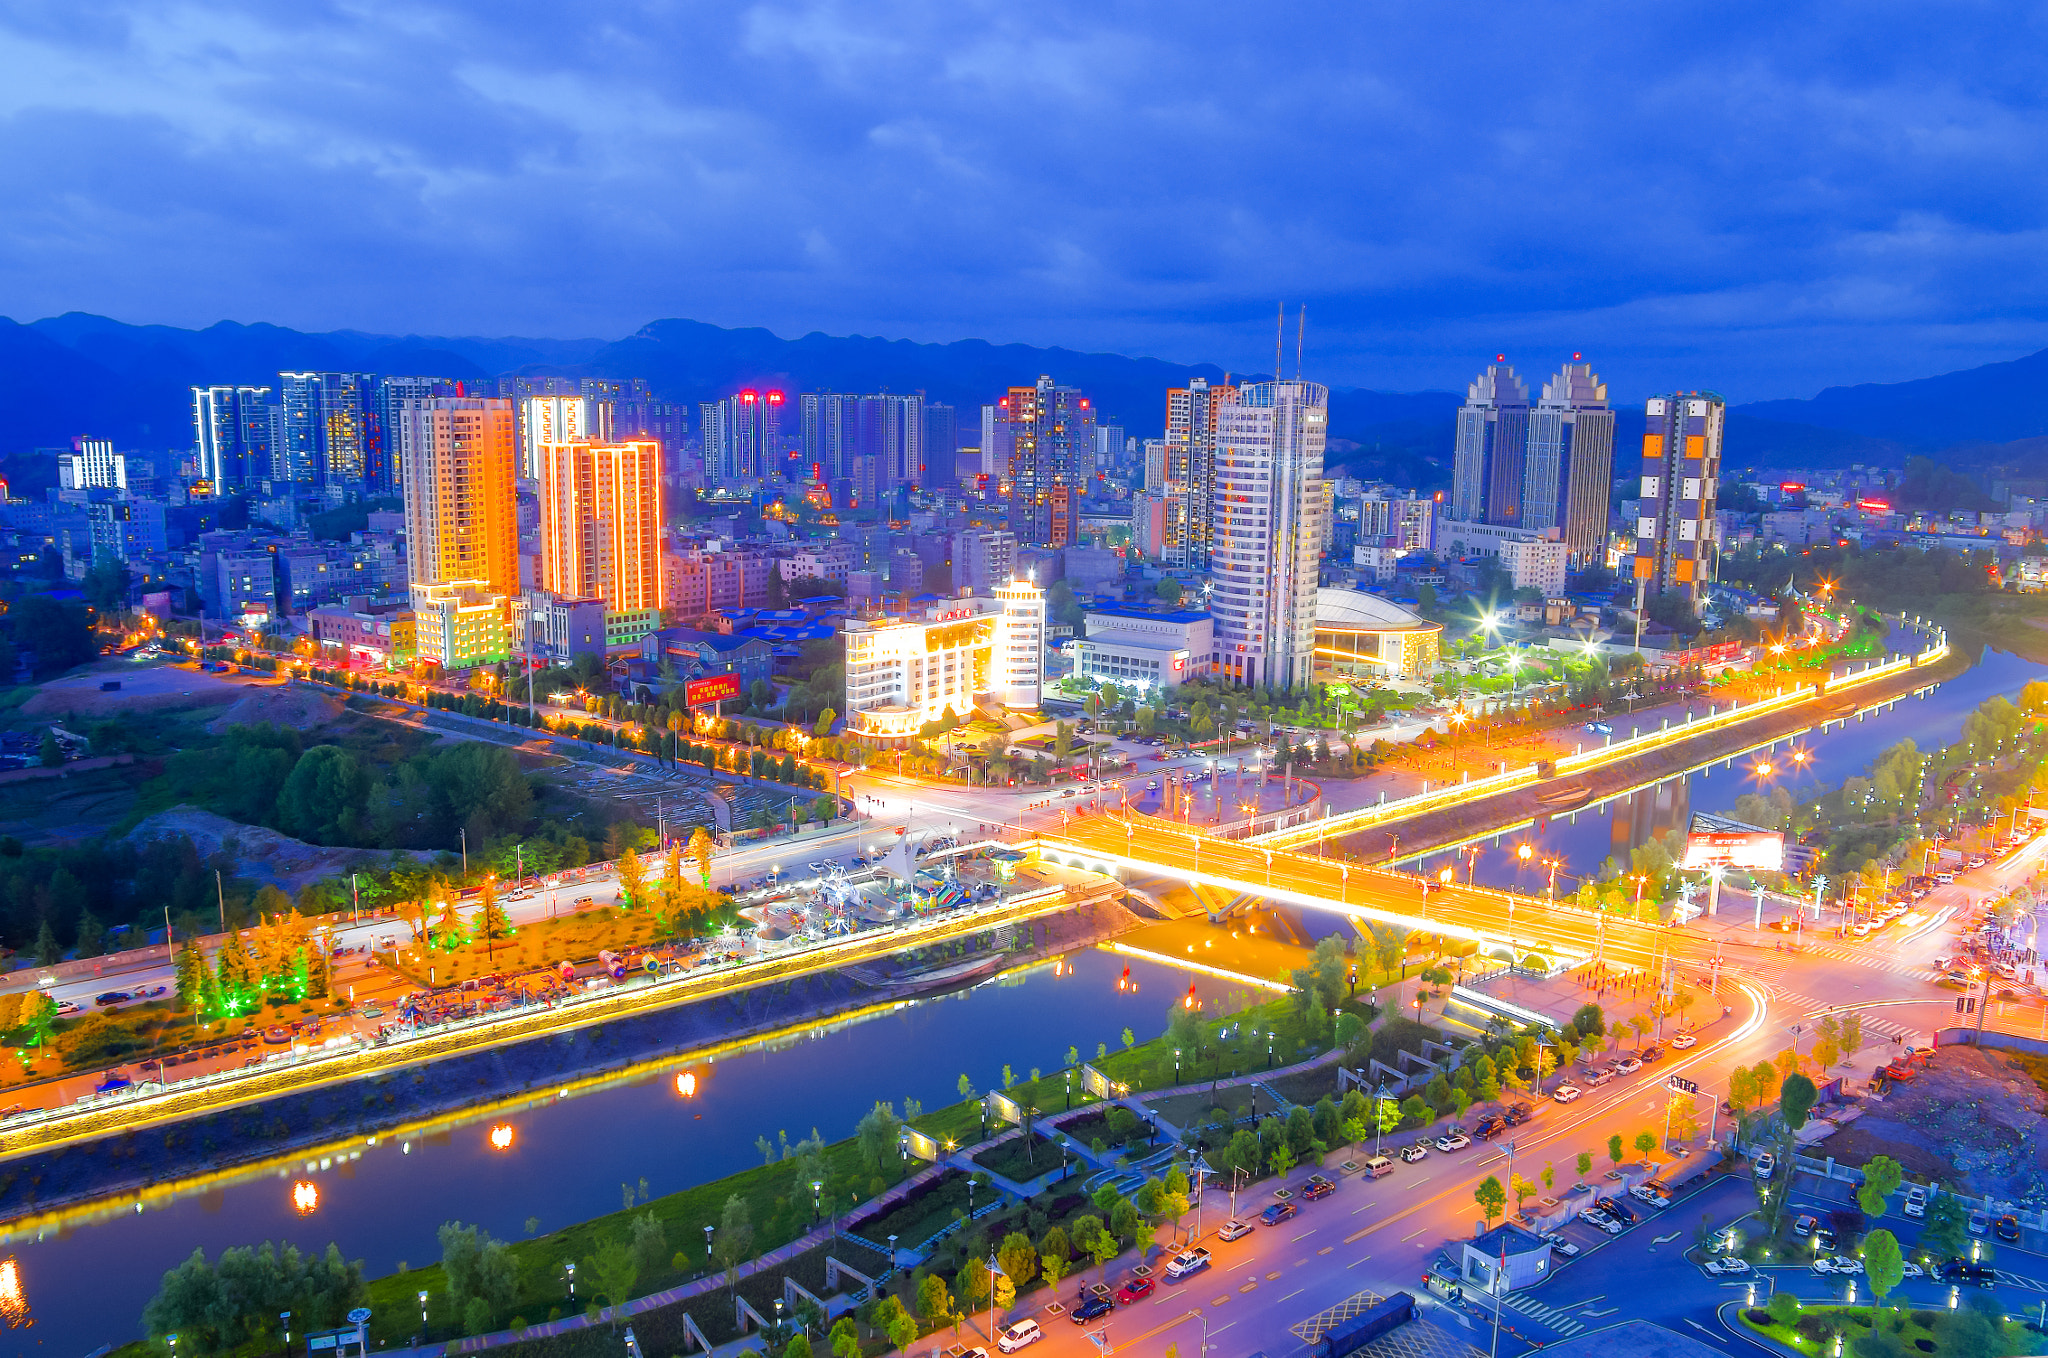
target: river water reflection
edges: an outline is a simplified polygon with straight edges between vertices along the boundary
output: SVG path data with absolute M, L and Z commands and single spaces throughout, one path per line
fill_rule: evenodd
M 76 1354 L 139 1337 L 139 1315 L 166 1271 L 192 1252 L 277 1240 L 318 1252 L 331 1240 L 374 1274 L 438 1259 L 435 1230 L 446 1219 L 479 1223 L 501 1238 L 521 1239 L 528 1216 L 549 1230 L 620 1207 L 623 1183 L 665 1194 L 757 1163 L 756 1138 L 846 1137 L 877 1099 L 936 1107 L 955 1101 L 961 1073 L 982 1090 L 997 1085 L 1006 1062 L 1023 1078 L 1031 1067 L 1062 1068 L 1070 1045 L 1091 1059 L 1100 1043 L 1119 1050 L 1127 1026 L 1141 1042 L 1163 1031 L 1169 1006 L 1189 991 L 1189 975 L 1149 962 L 1129 966 L 1136 990 L 1118 988 L 1128 959 L 1090 949 L 969 990 L 905 1004 L 857 1021 L 822 1025 L 773 1046 L 652 1071 L 643 1079 L 411 1138 L 384 1138 L 308 1168 L 301 1162 L 135 1214 L 132 1205 L 89 1222 L 9 1241 L 36 1324 L 0 1339 L 18 1353 Z M 1192 982 L 1205 1003 L 1221 1001 L 1241 988 L 1203 977 Z M 297 1182 L 313 1184 L 318 1206 L 303 1216 L 293 1206 Z M 679 1097 L 676 1076 L 694 1076 L 694 1095 Z M 509 1127 L 503 1151 L 491 1147 L 492 1131 Z

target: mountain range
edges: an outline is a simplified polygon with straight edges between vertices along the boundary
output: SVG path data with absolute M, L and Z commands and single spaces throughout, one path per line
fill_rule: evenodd
M 683 404 L 712 399 L 744 386 L 837 391 L 916 390 L 960 408 L 962 438 L 973 437 L 975 409 L 1007 388 L 1046 374 L 1090 393 L 1104 422 L 1120 422 L 1135 437 L 1156 437 L 1164 421 L 1164 391 L 1198 376 L 1219 383 L 1227 374 L 1216 366 L 972 340 L 942 344 L 816 333 L 785 340 L 762 328 L 729 329 L 684 319 L 660 320 L 621 340 L 395 336 L 346 331 L 307 333 L 273 325 L 222 322 L 201 330 L 131 325 L 81 312 L 22 324 L 0 317 L 0 454 L 64 445 L 78 432 L 113 438 L 122 447 L 174 449 L 190 445 L 189 386 L 219 383 L 274 385 L 278 371 L 334 370 L 431 375 L 476 382 L 515 372 L 646 379 L 658 397 Z M 1915 381 L 1830 388 L 1809 399 L 1750 403 L 1730 409 L 1727 456 L 1734 465 L 1843 465 L 1857 461 L 1896 465 L 1909 453 L 1954 450 L 1956 460 L 1974 466 L 2000 460 L 2002 444 L 2048 433 L 2048 349 L 2023 358 Z M 1332 391 L 1333 462 L 1364 474 L 1439 486 L 1447 476 L 1457 392 L 1395 393 L 1344 387 Z M 1642 413 L 1623 407 L 1616 446 L 1632 447 Z

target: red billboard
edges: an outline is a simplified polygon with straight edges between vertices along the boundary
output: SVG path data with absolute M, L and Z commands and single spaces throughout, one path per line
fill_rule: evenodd
M 740 698 L 741 686 L 738 674 L 727 673 L 691 680 L 686 683 L 686 705 L 693 707 L 710 704 L 723 700 Z
M 1718 832 L 1690 832 L 1681 866 L 1687 870 L 1698 870 L 1717 865 L 1760 870 L 1782 871 L 1784 857 L 1784 838 L 1781 833 L 1761 831 Z

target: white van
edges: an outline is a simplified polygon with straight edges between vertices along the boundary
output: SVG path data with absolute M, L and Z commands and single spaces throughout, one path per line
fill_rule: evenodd
M 1361 1170 L 1362 1176 L 1367 1179 L 1376 1179 L 1393 1173 L 1395 1168 L 1394 1162 L 1386 1156 L 1377 1155 L 1365 1160 Z

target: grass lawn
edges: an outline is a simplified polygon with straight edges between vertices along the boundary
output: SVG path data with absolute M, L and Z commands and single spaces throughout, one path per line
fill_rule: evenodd
M 1851 1351 L 1872 1335 L 1873 1318 L 1896 1339 L 1905 1358 L 1980 1353 L 1976 1337 L 1990 1333 L 1992 1324 L 2003 1328 L 2004 1352 L 2015 1354 L 2039 1350 L 2037 1332 L 2026 1323 L 1981 1316 L 1966 1307 L 1962 1311 L 1910 1310 L 1895 1305 L 1874 1313 L 1869 1305 L 1851 1307 L 1806 1305 L 1791 1323 L 1782 1323 L 1761 1307 L 1741 1311 L 1742 1322 L 1751 1330 L 1812 1358 L 1832 1358 L 1838 1334 Z

